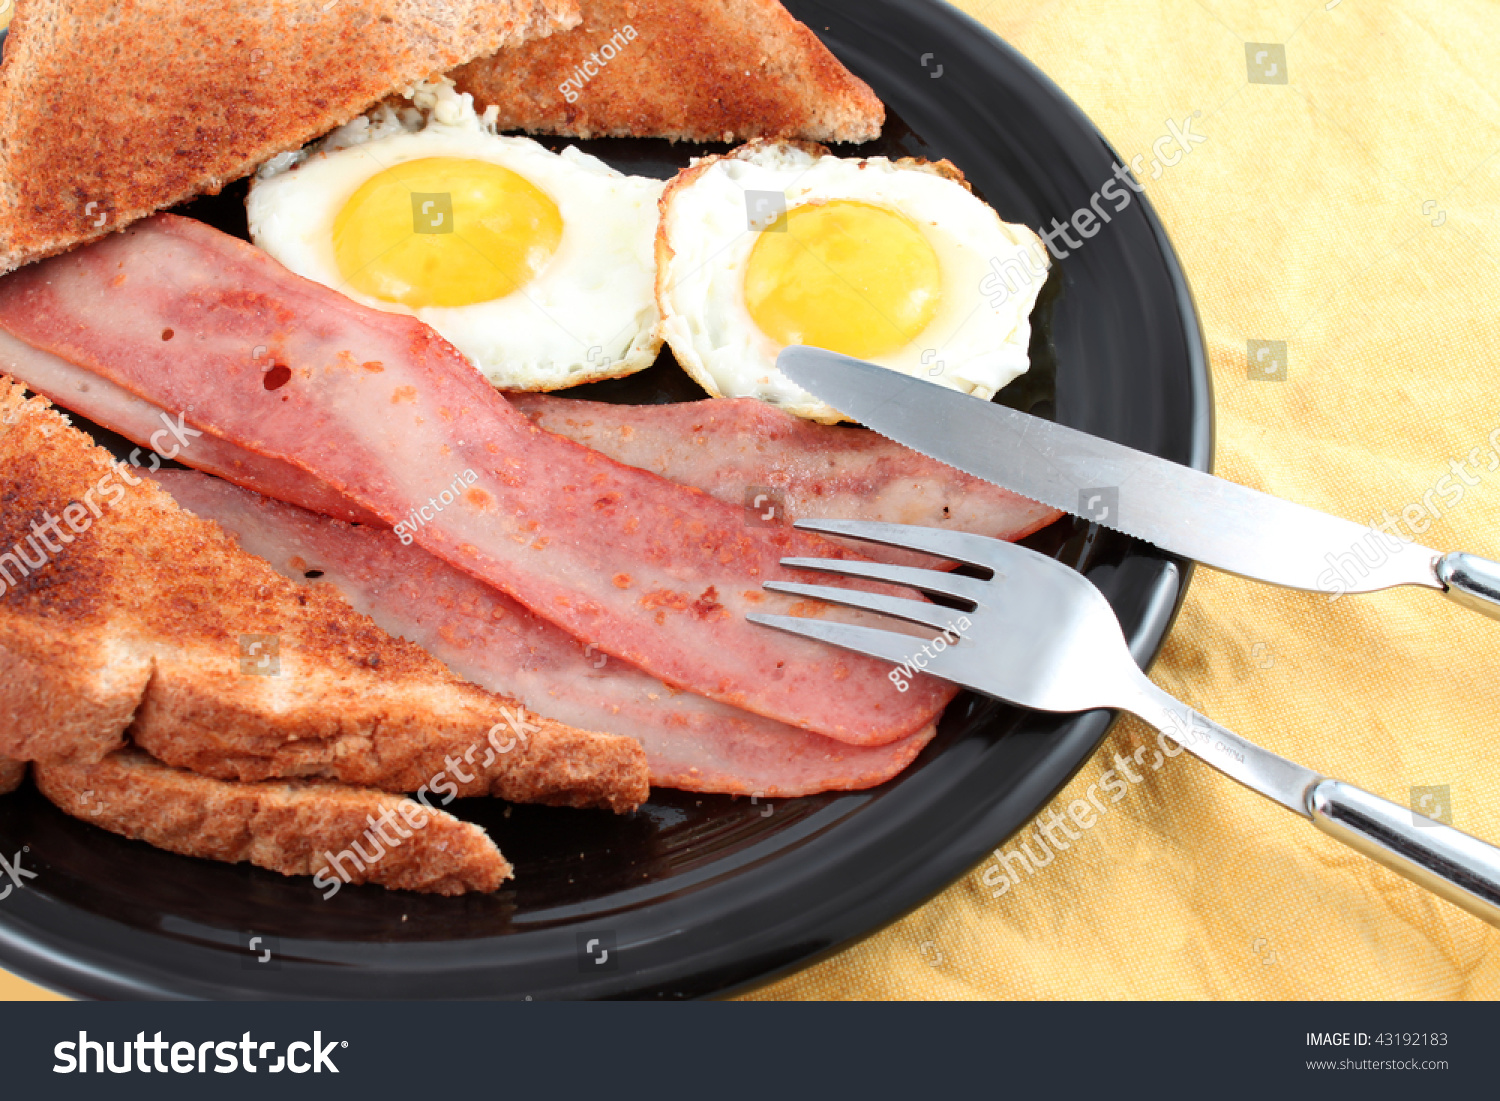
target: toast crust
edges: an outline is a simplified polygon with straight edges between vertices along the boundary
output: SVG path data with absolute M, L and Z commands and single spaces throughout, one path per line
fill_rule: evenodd
M 137 749 L 125 748 L 95 763 L 60 763 L 35 766 L 35 781 L 42 794 L 66 813 L 110 831 L 175 853 L 231 863 L 247 862 L 286 875 L 326 875 L 331 887 L 336 881 L 328 859 L 359 850 L 374 860 L 339 859 L 343 882 L 374 883 L 390 888 L 445 895 L 493 891 L 512 876 L 512 868 L 481 828 L 390 794 L 323 783 L 224 783 L 161 764 Z M 378 843 L 372 823 L 383 822 Z
M 808 28 L 794 19 L 777 0 L 582 0 L 583 22 L 575 29 L 463 66 L 452 73 L 459 90 L 473 94 L 477 107 L 496 106 L 500 128 L 580 137 L 662 137 L 674 140 L 732 142 L 764 137 L 863 143 L 880 135 L 885 109 L 871 89 L 847 70 Z
M 27 774 L 28 766 L 27 762 L 0 757 L 0 795 L 8 794 L 16 790 L 24 780 Z
M 23 388 L 0 376 L 0 755 L 20 760 L 74 757 L 94 761 L 117 748 L 154 670 L 150 652 L 117 630 L 118 609 L 131 598 L 132 578 L 123 578 L 128 590 L 118 601 L 109 595 L 113 569 L 103 573 L 80 561 L 52 560 L 31 523 L 64 513 L 69 502 L 103 484 L 123 487 L 103 450 L 78 447 L 80 436 L 42 399 L 26 401 Z M 107 562 L 125 548 L 112 544 L 97 548 Z
M 426 692 L 419 686 L 387 689 L 365 682 L 326 685 L 315 700 L 300 699 L 280 707 L 256 690 L 241 694 L 228 678 L 203 679 L 199 668 L 172 670 L 152 684 L 129 731 L 132 740 L 166 763 L 224 781 L 259 781 L 279 778 L 320 779 L 393 792 L 453 794 L 464 797 L 488 795 L 517 802 L 628 812 L 649 796 L 644 752 L 633 739 L 582 731 L 543 718 L 460 682 Z M 315 594 L 343 603 L 334 593 Z
M 576 0 L 338 0 L 270 0 L 262 5 L 188 5 L 155 0 L 18 0 L 0 72 L 0 273 L 103 235 L 161 208 L 205 192 L 214 193 L 279 152 L 292 149 L 349 120 L 392 91 L 472 59 L 578 23 Z

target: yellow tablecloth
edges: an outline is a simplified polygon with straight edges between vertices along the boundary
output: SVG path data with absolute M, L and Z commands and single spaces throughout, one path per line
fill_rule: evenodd
M 960 0 L 1064 87 L 1128 159 L 1187 119 L 1207 139 L 1145 186 L 1180 253 L 1200 307 L 1212 358 L 1218 422 L 1217 474 L 1360 521 L 1409 515 L 1430 545 L 1500 557 L 1500 414 L 1489 353 L 1500 340 L 1500 8 L 1483 0 Z M 838 956 L 756 993 L 759 998 L 1490 998 L 1500 996 L 1500 955 L 1491 929 L 1386 872 L 1189 758 L 1129 763 L 1141 782 L 1125 784 L 1113 759 L 1153 743 L 1139 723 L 1125 722 L 1052 806 L 1068 824 L 1050 862 L 1029 872 L 1013 857 L 1016 881 L 999 897 L 993 858 L 905 920 Z M 1405 804 L 1415 799 L 1461 828 L 1500 842 L 1500 627 L 1424 591 L 1341 598 L 1289 593 L 1200 570 L 1153 676 L 1165 688 L 1222 722 L 1305 764 Z M 1102 813 L 1081 829 L 1065 814 L 1106 771 Z M 39 996 L 34 987 L 0 975 L 0 997 Z M 1285 342 L 1284 362 L 1273 344 L 1251 373 L 1250 341 Z
M 1081 105 L 1125 158 L 1143 152 L 1187 116 L 1207 139 L 1145 186 L 1181 255 L 1200 308 L 1212 358 L 1217 418 L 1216 474 L 1362 522 L 1410 513 L 1429 545 L 1500 557 L 1500 407 L 1490 353 L 1500 336 L 1500 8 L 1480 0 L 1003 0 L 960 3 L 1032 59 Z M 1411 886 L 1186 756 L 1149 770 L 1073 841 L 1034 874 L 1012 859 L 1017 881 L 997 899 L 992 859 L 890 930 L 757 994 L 769 998 L 1487 998 L 1500 995 L 1500 940 L 1489 927 Z M 1407 805 L 1413 797 L 1462 828 L 1500 842 L 1500 627 L 1425 591 L 1342 598 L 1294 594 L 1200 569 L 1153 677 L 1162 686 L 1223 723 L 1307 765 Z M 1122 725 L 1052 807 L 1061 812 L 1148 735 L 1134 721 Z M 1285 341 L 1284 380 L 1250 377 L 1249 341 Z

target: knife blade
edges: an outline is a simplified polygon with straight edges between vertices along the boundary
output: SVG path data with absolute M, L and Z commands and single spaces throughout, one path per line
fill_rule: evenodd
M 1339 595 L 1411 584 L 1445 592 L 1464 605 L 1500 619 L 1500 565 L 1466 553 L 1446 555 L 1399 537 L 1266 494 L 1114 442 L 973 397 L 941 385 L 822 349 L 789 345 L 779 356 L 777 368 L 795 383 L 845 415 L 914 450 L 1037 501 L 1099 523 L 1217 569 L 1280 586 Z

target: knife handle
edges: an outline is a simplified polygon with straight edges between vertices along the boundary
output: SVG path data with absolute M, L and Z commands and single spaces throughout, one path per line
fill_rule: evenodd
M 1448 597 L 1463 606 L 1493 618 L 1500 619 L 1500 564 L 1477 556 L 1464 553 L 1450 553 L 1441 557 L 1436 564 L 1436 573 Z
M 1314 824 L 1324 832 L 1490 924 L 1500 927 L 1500 849 L 1438 822 L 1341 781 L 1322 780 L 1309 792 L 1308 805 Z

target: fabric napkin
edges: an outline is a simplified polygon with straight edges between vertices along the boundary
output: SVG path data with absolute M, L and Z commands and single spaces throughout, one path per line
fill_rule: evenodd
M 1390 518 L 1431 547 L 1500 557 L 1500 421 L 1492 351 L 1500 339 L 1500 8 L 1475 0 L 1315 0 L 963 0 L 959 2 L 1055 79 L 1128 160 L 1194 114 L 1192 152 L 1144 184 L 1185 265 L 1211 352 L 1216 418 L 1215 474 L 1362 523 Z M 759 998 L 1138 998 L 1161 999 L 1495 998 L 1500 992 L 1500 943 L 1490 927 L 1400 879 L 1186 755 L 1154 762 L 1155 733 L 1126 719 L 1035 824 L 996 848 L 1054 857 L 1033 871 L 1011 856 L 1004 888 L 994 855 L 928 904 L 861 944 L 752 995 Z M 1345 597 L 1291 593 L 1200 568 L 1152 676 L 1158 684 L 1225 725 L 1301 763 L 1500 843 L 1500 626 L 1425 590 Z M 1066 813 L 1108 769 L 1126 790 L 1083 830 Z M 1038 828 L 1068 847 L 1043 850 Z M 1116 754 L 1140 780 L 1123 782 Z M 1052 823 L 1055 810 L 1076 838 Z

